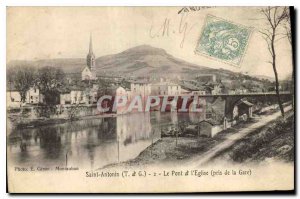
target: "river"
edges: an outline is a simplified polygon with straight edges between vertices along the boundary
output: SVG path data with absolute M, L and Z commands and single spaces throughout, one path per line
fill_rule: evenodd
M 111 164 L 129 160 L 136 157 L 149 146 L 161 138 L 161 129 L 166 130 L 176 128 L 178 121 L 190 121 L 194 122 L 198 120 L 197 116 L 186 113 L 179 114 L 175 112 L 171 113 L 152 112 L 150 113 L 135 113 L 105 118 L 85 119 L 61 124 L 51 125 L 25 129 L 8 128 L 8 140 L 7 147 L 8 153 L 8 158 L 13 166 L 18 166 L 35 167 L 39 166 L 48 167 L 64 166 L 90 169 L 96 169 Z

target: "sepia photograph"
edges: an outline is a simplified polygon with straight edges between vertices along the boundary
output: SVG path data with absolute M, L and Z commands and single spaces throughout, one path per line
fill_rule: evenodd
M 204 193 L 230 192 L 295 191 L 295 178 L 295 46 L 294 7 L 284 6 L 248 7 L 195 6 L 177 7 L 67 7 L 37 7 L 7 6 L 6 11 L 6 140 L 7 184 L 9 193 Z

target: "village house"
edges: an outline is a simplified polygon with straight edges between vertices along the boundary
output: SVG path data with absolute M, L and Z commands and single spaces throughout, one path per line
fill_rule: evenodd
M 181 81 L 181 94 L 188 95 L 195 95 L 193 96 L 198 95 L 198 96 L 201 95 L 206 95 L 207 93 L 206 89 L 204 88 L 206 87 L 200 86 L 196 86 L 187 82 L 188 81 Z
M 223 130 L 222 126 L 217 122 L 213 120 L 201 120 L 203 121 L 199 122 L 198 132 L 200 136 L 213 137 L 217 134 Z
M 183 80 L 180 82 L 180 83 L 182 91 L 184 92 L 188 91 L 187 92 L 191 93 L 193 91 L 198 91 L 199 89 L 198 87 L 194 85 L 187 81 Z
M 242 89 L 238 88 L 236 89 L 230 89 L 228 92 L 228 94 L 243 94 L 248 93 L 248 90 L 246 89 Z
M 216 95 L 223 94 L 224 92 L 225 87 L 224 86 L 221 82 L 208 82 L 203 85 L 204 86 L 206 91 L 207 91 L 207 94 Z
M 119 100 L 126 100 L 126 102 L 127 102 L 125 106 L 119 107 L 117 108 L 116 113 L 118 114 L 122 114 L 126 113 L 126 111 L 129 105 L 129 101 L 131 98 L 131 92 L 122 87 L 119 87 L 115 89 L 115 96 L 122 96 L 122 99 Z
M 71 104 L 71 96 L 70 92 L 63 92 L 65 93 L 60 93 L 60 104 L 63 105 Z
M 68 92 L 61 93 L 60 96 L 60 103 L 61 105 L 70 104 L 81 104 L 85 103 L 83 95 L 83 90 L 78 88 L 74 89 L 72 89 Z
M 88 88 L 84 89 L 79 87 L 74 87 L 69 89 L 69 91 L 67 91 L 61 92 L 60 97 L 60 103 L 61 105 L 70 104 L 87 104 L 85 105 L 93 104 L 97 103 L 98 97 L 98 85 L 94 84 L 93 84 L 92 88 Z
M 143 96 L 141 97 L 149 96 L 151 93 L 151 84 L 146 81 L 131 81 L 130 84 L 131 95 L 132 97 L 135 96 Z
M 198 80 L 196 81 L 203 82 L 216 82 L 217 78 L 215 74 L 197 74 L 196 79 Z
M 194 95 L 205 95 L 206 93 L 206 91 L 202 91 L 198 90 L 199 91 L 193 91 L 191 92 L 193 96 Z
M 206 89 L 202 86 L 198 86 L 198 89 L 197 90 L 193 90 L 192 89 L 191 94 L 195 96 L 195 95 L 199 96 L 204 95 L 206 95 L 207 91 L 206 93 Z
M 44 95 L 41 94 L 39 89 L 35 87 L 30 87 L 29 91 L 27 91 L 26 96 L 26 103 L 34 104 L 43 103 L 44 99 Z
M 244 121 L 252 117 L 253 106 L 254 105 L 246 100 L 241 100 L 237 102 L 233 109 L 233 119 L 238 120 L 236 119 L 244 120 Z
M 34 105 L 42 103 L 44 103 L 44 95 L 40 93 L 40 91 L 38 88 L 34 87 L 30 87 L 30 88 L 26 93 L 26 98 L 24 104 Z M 7 97 L 7 106 L 10 107 L 21 107 L 23 104 L 21 100 L 21 97 L 20 92 L 15 89 L 11 89 L 7 90 L 6 99 Z
M 245 88 L 238 88 L 240 89 L 235 89 L 235 94 L 243 94 L 248 93 L 248 90 Z
M 155 96 L 164 95 L 173 96 L 177 96 L 181 94 L 181 86 L 177 84 L 169 82 L 164 82 L 160 81 L 162 82 L 152 84 L 151 87 L 151 95 Z
M 109 99 L 103 99 L 101 102 L 101 107 L 104 109 L 108 108 L 110 110 L 105 112 L 108 112 L 113 113 L 122 114 L 126 113 L 127 108 L 130 102 L 131 92 L 120 86 L 111 86 L 107 88 L 106 89 L 105 95 L 111 96 L 113 98 Z M 115 103 L 122 104 L 122 106 L 118 106 L 117 104 L 113 104 Z M 119 97 L 119 101 L 115 101 L 117 97 Z M 125 100 L 126 104 L 123 105 L 123 100 Z M 113 110 L 113 107 L 116 106 L 116 110 Z
M 126 89 L 120 86 L 118 86 L 115 90 L 115 96 L 124 96 L 129 100 L 130 100 L 132 96 L 131 97 L 131 93 L 130 89 Z
M 75 90 L 71 90 L 70 95 L 71 100 L 71 104 L 81 104 L 85 103 L 84 99 L 83 98 L 83 90 L 77 89 Z
M 8 107 L 12 108 L 21 107 L 22 103 L 21 100 L 21 96 L 19 92 L 20 91 L 10 90 L 8 92 L 7 90 L 6 97 L 6 102 Z
M 228 92 L 228 94 L 232 95 L 236 94 L 236 89 L 229 89 Z
M 213 137 L 224 130 L 225 130 L 231 126 L 225 126 L 229 124 L 228 123 L 226 118 L 224 118 L 224 120 L 220 122 L 210 119 L 203 119 L 196 121 L 192 124 L 191 124 L 186 127 L 186 131 L 192 134 L 200 136 L 209 137 Z
M 181 88 L 181 95 L 190 95 L 191 93 L 191 91 L 183 88 Z
M 107 88 L 106 87 L 106 91 L 105 95 L 108 95 L 114 97 L 119 96 L 123 96 L 127 98 L 125 99 L 130 99 L 131 94 L 130 90 L 128 90 L 120 86 L 111 86 Z

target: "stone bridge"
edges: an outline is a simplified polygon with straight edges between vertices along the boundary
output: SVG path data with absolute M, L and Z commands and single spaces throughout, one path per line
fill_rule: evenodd
M 255 104 L 259 102 L 264 103 L 269 103 L 273 104 L 277 103 L 277 96 L 275 92 L 270 92 L 266 93 L 254 93 L 234 94 L 229 94 L 209 95 L 202 95 L 198 97 L 200 98 L 204 98 L 208 101 L 213 103 L 216 99 L 220 98 L 225 101 L 225 112 L 224 116 L 226 116 L 226 118 L 232 118 L 233 109 L 237 102 L 238 102 L 242 99 L 244 99 Z M 281 91 L 280 96 L 282 103 L 292 100 L 293 96 L 290 92 L 282 92 Z

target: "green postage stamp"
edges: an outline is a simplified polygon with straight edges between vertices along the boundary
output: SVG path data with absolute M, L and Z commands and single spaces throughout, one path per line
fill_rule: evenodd
M 252 28 L 236 24 L 217 17 L 211 15 L 207 15 L 205 23 L 203 27 L 202 32 L 197 44 L 195 52 L 198 54 L 202 54 L 209 57 L 235 66 L 239 66 L 245 53 L 250 35 L 252 31 Z

